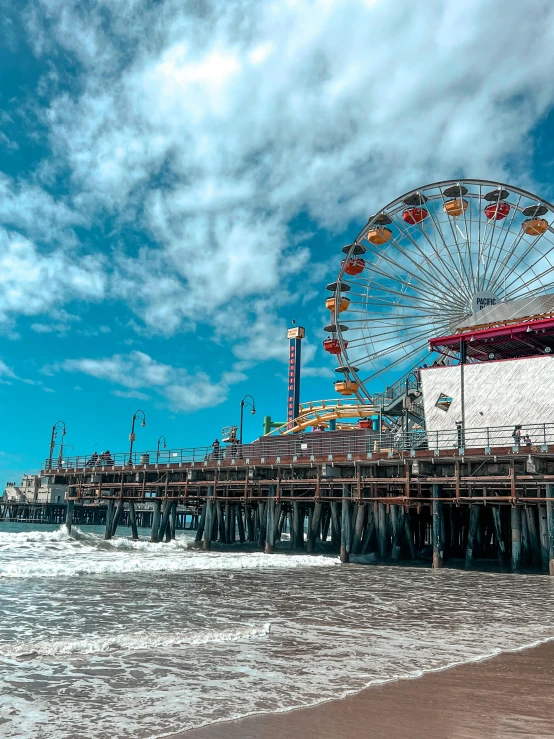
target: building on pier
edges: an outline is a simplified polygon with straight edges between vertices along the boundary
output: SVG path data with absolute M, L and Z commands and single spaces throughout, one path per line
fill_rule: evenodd
M 67 486 L 65 477 L 50 472 L 44 475 L 24 474 L 21 482 L 19 485 L 14 482 L 7 482 L 3 492 L 3 500 L 7 503 L 60 503 L 64 505 Z

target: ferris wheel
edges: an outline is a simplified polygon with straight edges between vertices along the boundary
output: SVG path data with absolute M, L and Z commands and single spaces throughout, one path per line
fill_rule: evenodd
M 453 334 L 464 318 L 491 304 L 554 292 L 554 206 L 532 193 L 501 183 L 483 180 L 467 179 L 434 183 L 410 192 L 391 202 L 370 218 L 353 243 L 343 247 L 344 256 L 337 279 L 326 288 L 333 294 L 325 301 L 332 320 L 325 329 L 329 336 L 323 343 L 325 349 L 338 359 L 336 390 L 343 395 L 356 395 L 360 401 L 370 402 L 374 391 L 382 390 L 407 372 L 429 360 L 428 342 L 431 338 Z

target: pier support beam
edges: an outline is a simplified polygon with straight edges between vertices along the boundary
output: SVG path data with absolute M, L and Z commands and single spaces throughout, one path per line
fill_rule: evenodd
M 511 568 L 514 572 L 519 569 L 521 565 L 522 539 L 522 532 L 521 509 L 518 505 L 511 508 L 512 549 L 511 554 Z
M 245 515 L 246 525 L 247 541 L 252 543 L 255 539 L 255 533 L 251 506 L 246 504 L 245 509 Z
M 162 541 L 166 538 L 166 533 L 169 521 L 172 505 L 172 501 L 165 499 L 163 506 L 163 513 L 161 519 L 157 536 L 157 541 Z
M 387 557 L 387 532 L 386 509 L 386 503 L 378 502 L 377 523 L 378 553 L 380 559 L 383 560 Z
M 536 506 L 526 506 L 525 511 L 527 520 L 528 536 L 529 545 L 533 567 L 540 568 L 541 563 L 540 550 L 540 543 L 538 531 L 536 512 Z
M 119 499 L 117 505 L 113 519 L 112 529 L 111 533 L 111 537 L 115 536 L 120 519 L 123 512 L 124 506 L 124 501 Z
M 161 506 L 162 502 L 161 499 L 155 499 L 154 504 L 152 520 L 151 536 L 150 541 L 154 543 L 159 542 L 159 531 L 161 512 Z
M 237 522 L 239 538 L 239 543 L 244 544 L 246 540 L 245 533 L 243 514 L 240 505 L 237 505 L 236 510 Z
M 351 517 L 352 515 L 352 503 L 350 499 L 351 493 L 351 489 L 350 485 L 343 485 L 342 511 L 341 532 L 340 559 L 342 563 L 348 563 L 350 558 L 352 533 Z
M 106 517 L 105 530 L 105 539 L 108 540 L 112 538 L 113 515 L 114 507 L 114 499 L 109 499 L 107 503 Z
M 391 560 L 396 561 L 400 560 L 401 550 L 401 542 L 404 531 L 404 522 L 405 510 L 403 505 L 393 505 L 391 508 L 391 516 L 393 532 L 393 536 L 391 554 Z
M 66 516 L 66 520 L 65 522 L 68 533 L 70 533 L 72 528 L 73 517 L 74 505 L 74 500 L 67 500 Z
M 266 525 L 265 548 L 265 553 L 269 554 L 273 553 L 275 538 L 275 498 L 276 488 L 275 484 L 270 486 L 269 497 L 266 506 Z
M 474 503 L 470 507 L 468 530 L 466 550 L 465 565 L 466 568 L 471 568 L 473 561 L 475 543 L 479 522 L 480 510 L 480 506 Z
M 444 529 L 443 514 L 443 504 L 439 499 L 442 492 L 441 486 L 437 484 L 433 484 L 432 489 L 433 502 L 432 503 L 432 514 L 433 520 L 432 524 L 433 534 L 433 560 L 432 567 L 435 569 L 442 568 L 444 563 L 444 546 L 443 533 Z
M 554 576 L 554 485 L 548 483 L 546 487 L 547 513 L 548 547 L 549 568 L 548 569 L 550 576 Z
M 307 552 L 310 553 L 314 552 L 316 538 L 320 529 L 323 504 L 317 501 L 314 506 L 307 538 Z
M 353 532 L 351 548 L 353 554 L 359 554 L 361 551 L 361 547 L 366 513 L 364 504 L 360 505 L 356 505 L 352 516 Z
M 209 485 L 207 490 L 206 511 L 203 544 L 203 549 L 207 551 L 211 549 L 212 532 L 214 520 L 213 514 L 214 504 L 213 497 L 214 489 L 214 485 Z
M 375 516 L 373 503 L 363 505 L 366 510 L 366 516 L 365 514 L 366 522 L 361 548 L 361 554 L 367 554 L 371 541 L 375 531 Z
M 195 540 L 198 543 L 202 541 L 205 525 L 206 506 L 205 502 L 202 506 L 200 516 L 197 522 L 197 526 Z
M 499 562 L 502 567 L 506 564 L 506 546 L 503 537 L 501 519 L 501 507 L 498 505 L 492 505 L 492 512 L 495 536 L 498 552 Z
M 539 505 L 538 508 L 539 532 L 541 556 L 541 560 L 542 570 L 548 572 L 549 561 L 548 546 L 548 535 L 547 514 L 546 505 Z
M 134 501 L 129 501 L 129 521 L 131 529 L 132 535 L 132 540 L 138 540 L 138 534 L 135 508 Z
M 331 542 L 333 546 L 340 546 L 340 530 L 341 532 L 340 524 L 339 509 L 339 505 L 337 501 L 332 501 L 330 505 L 331 505 Z
M 404 518 L 404 530 L 406 541 L 410 555 L 411 559 L 416 560 L 416 550 L 414 542 L 414 538 L 411 521 L 411 510 L 408 506 L 405 511 Z

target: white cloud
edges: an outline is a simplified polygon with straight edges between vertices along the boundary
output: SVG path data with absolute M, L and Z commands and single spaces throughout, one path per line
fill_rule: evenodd
M 158 362 L 143 352 L 134 351 L 125 355 L 117 354 L 107 358 L 97 359 L 86 358 L 67 360 L 57 366 L 45 368 L 45 374 L 51 374 L 56 371 L 80 372 L 121 386 L 129 390 L 112 390 L 113 395 L 125 398 L 148 399 L 147 395 L 143 390 L 155 391 L 173 410 L 184 411 L 195 410 L 220 404 L 226 400 L 230 385 L 245 380 L 245 375 L 237 371 L 224 373 L 216 383 L 204 372 L 190 373 L 186 370 Z
M 100 260 L 96 257 L 86 256 L 76 262 L 60 249 L 55 250 L 46 255 L 40 253 L 35 244 L 19 234 L 0 228 L 0 322 L 5 321 L 13 314 L 32 316 L 50 311 L 71 298 L 79 298 L 92 301 L 103 299 L 105 287 L 105 278 L 96 268 Z
M 554 5 L 546 0 L 536 0 L 533 13 L 521 3 L 505 3 L 493 33 L 483 18 L 497 16 L 496 2 L 428 0 L 424 13 L 408 12 L 406 3 L 335 0 L 244 2 L 213 0 L 188 5 L 172 0 L 153 4 L 140 0 L 85 4 L 69 0 L 36 0 L 26 17 L 36 53 L 56 62 L 58 74 L 42 80 L 51 102 L 44 116 L 53 152 L 51 177 L 69 173 L 67 204 L 59 203 L 38 188 L 0 180 L 6 196 L 0 215 L 12 228 L 28 229 L 30 238 L 15 257 L 8 288 L 0 281 L 0 304 L 8 311 L 38 316 L 67 299 L 115 298 L 129 305 L 150 331 L 168 335 L 210 323 L 216 340 L 229 346 L 241 362 L 284 357 L 287 343 L 281 341 L 285 310 L 298 319 L 308 310 L 298 306 L 324 286 L 300 279 L 298 291 L 285 289 L 298 274 L 324 275 L 319 253 L 291 243 L 289 225 L 298 215 L 307 215 L 319 228 L 356 230 L 379 206 L 413 186 L 458 175 L 507 178 L 522 186 L 531 185 L 532 131 L 554 103 L 551 70 L 554 64 Z M 51 239 L 70 246 L 74 226 L 92 223 L 109 215 L 117 226 L 133 230 L 143 248 L 118 245 L 111 261 L 70 260 L 63 250 L 38 250 L 34 240 Z M 62 52 L 68 53 L 76 75 L 68 80 Z M 305 342 L 305 357 L 312 362 L 316 348 Z M 53 286 L 41 291 L 35 286 L 46 276 Z M 211 381 L 197 378 L 198 393 L 210 394 L 202 384 Z M 172 391 L 177 403 L 189 391 Z
M 0 377 L 5 378 L 18 379 L 16 374 L 14 372 L 4 361 L 0 359 Z

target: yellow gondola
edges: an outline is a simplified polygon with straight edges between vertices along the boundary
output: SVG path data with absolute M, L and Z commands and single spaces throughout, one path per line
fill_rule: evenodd
M 345 296 L 340 296 L 338 307 L 338 311 L 339 313 L 347 310 L 350 304 L 350 299 Z M 335 298 L 331 297 L 326 300 L 326 308 L 331 311 L 335 311 Z
M 468 201 L 460 198 L 457 198 L 452 200 L 447 201 L 444 205 L 444 211 L 451 217 L 456 218 L 462 215 L 466 210 L 468 206 Z

